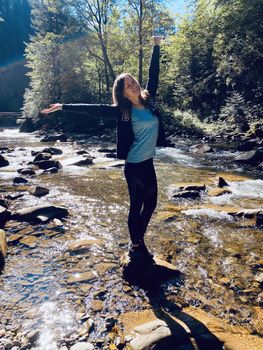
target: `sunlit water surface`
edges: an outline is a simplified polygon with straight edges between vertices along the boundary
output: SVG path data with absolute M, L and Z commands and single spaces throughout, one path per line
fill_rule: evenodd
M 43 204 L 55 204 L 65 206 L 71 213 L 62 225 L 30 225 L 25 223 L 6 226 L 9 234 L 20 233 L 23 229 L 37 237 L 35 245 L 29 248 L 20 244 L 10 245 L 5 269 L 1 277 L 0 301 L 3 306 L 3 324 L 12 313 L 13 327 L 21 327 L 22 331 L 40 329 L 39 350 L 56 350 L 60 340 L 66 337 L 74 340 L 74 335 L 81 328 L 78 313 L 90 314 L 96 325 L 89 339 L 96 339 L 105 335 L 104 316 L 117 316 L 127 311 L 143 309 L 147 303 L 147 295 L 141 290 L 135 287 L 131 293 L 125 293 L 118 259 L 127 248 L 128 234 L 126 222 L 129 200 L 122 167 L 123 162 L 105 157 L 104 153 L 98 152 L 99 148 L 115 146 L 92 140 L 81 146 L 74 142 L 50 144 L 40 143 L 38 137 L 11 129 L 0 133 L 0 145 L 15 149 L 10 153 L 5 154 L 11 165 L 1 169 L 0 185 L 10 193 L 17 193 L 11 180 L 19 174 L 15 171 L 33 160 L 31 150 L 40 150 L 50 145 L 63 149 L 63 155 L 52 156 L 63 164 L 63 170 L 56 174 L 39 174 L 29 178 L 30 185 L 41 185 L 51 190 L 46 197 L 36 198 L 25 192 L 23 197 L 11 202 L 10 210 Z M 262 232 L 241 218 L 235 218 L 226 211 L 219 211 L 217 206 L 238 207 L 242 209 L 262 209 L 263 185 L 262 179 L 247 175 L 243 179 L 241 170 L 237 169 L 237 181 L 234 173 L 227 172 L 222 163 L 222 154 L 216 155 L 208 168 L 206 160 L 187 152 L 187 147 L 182 144 L 177 148 L 158 149 L 155 162 L 159 189 L 159 204 L 150 224 L 146 239 L 151 250 L 176 265 L 186 276 L 184 285 L 180 286 L 171 282 L 165 285 L 166 295 L 176 304 L 201 306 L 211 313 L 249 327 L 253 307 L 258 305 L 260 289 L 254 278 L 257 272 L 252 265 L 262 257 Z M 170 200 L 177 183 L 201 183 L 212 189 L 217 186 L 218 176 L 225 176 L 231 193 L 216 197 L 210 197 L 203 193 L 201 200 Z M 70 256 L 67 250 L 68 244 L 79 238 L 96 240 L 89 250 L 83 254 Z M 86 287 L 66 284 L 68 277 L 90 270 L 94 276 Z M 83 157 L 76 155 L 76 149 L 86 149 L 94 158 L 94 166 L 80 167 L 69 165 Z M 93 312 L 92 305 L 97 292 L 102 295 L 103 305 L 101 312 Z M 182 208 L 174 211 L 173 207 Z

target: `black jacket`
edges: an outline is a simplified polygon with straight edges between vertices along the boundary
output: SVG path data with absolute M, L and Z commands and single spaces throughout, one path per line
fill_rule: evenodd
M 62 110 L 76 112 L 83 112 L 87 115 L 91 117 L 112 118 L 116 118 L 117 122 L 117 158 L 122 159 L 126 159 L 130 149 L 134 137 L 131 122 L 131 118 L 127 121 L 122 117 L 122 113 L 119 107 L 114 105 L 102 104 L 63 104 Z M 165 136 L 160 114 L 160 113 L 155 103 L 155 99 L 156 93 L 158 87 L 159 69 L 159 64 L 160 46 L 154 46 L 153 48 L 149 70 L 148 80 L 145 88 L 149 91 L 150 95 L 150 102 L 149 109 L 158 117 L 159 121 L 159 133 L 157 141 L 157 146 L 165 146 Z

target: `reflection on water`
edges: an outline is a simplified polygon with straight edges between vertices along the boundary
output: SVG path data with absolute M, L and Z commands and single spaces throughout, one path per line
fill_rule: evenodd
M 39 169 L 35 177 L 27 177 L 29 185 L 36 184 L 49 188 L 50 192 L 46 197 L 37 198 L 24 191 L 23 197 L 11 202 L 10 210 L 45 204 L 57 204 L 65 206 L 70 212 L 69 217 L 60 224 L 53 223 L 31 226 L 25 223 L 7 225 L 8 236 L 19 234 L 38 237 L 34 245 L 10 244 L 5 271 L 0 278 L 2 286 L 0 300 L 8 316 L 10 309 L 14 310 L 15 318 L 12 322 L 26 331 L 32 327 L 32 323 L 41 332 L 37 346 L 42 350 L 56 350 L 59 339 L 80 331 L 79 315 L 91 314 L 96 326 L 89 337 L 96 339 L 105 333 L 104 318 L 109 315 L 117 317 L 122 313 L 147 307 L 147 296 L 138 287 L 126 294 L 118 265 L 119 256 L 127 249 L 128 233 L 126 222 L 128 210 L 128 194 L 122 167 L 114 167 L 114 162 L 99 151 L 100 146 L 91 144 L 82 145 L 94 159 L 95 166 L 85 167 L 68 166 L 80 157 L 75 152 L 81 147 L 73 143 L 60 143 L 53 146 L 63 149 L 63 155 L 52 156 L 63 164 L 63 170 L 56 174 L 43 174 Z M 263 184 L 262 179 L 247 178 L 234 180 L 230 172 L 225 173 L 231 193 L 218 197 L 209 197 L 204 193 L 199 201 L 171 201 L 170 196 L 177 183 L 205 183 L 208 189 L 216 187 L 219 175 L 215 169 L 205 168 L 202 159 L 186 153 L 185 146 L 180 149 L 158 149 L 156 167 L 159 186 L 159 196 L 158 213 L 171 210 L 171 220 L 161 219 L 154 215 L 145 240 L 152 250 L 171 262 L 187 276 L 185 285 L 167 284 L 166 290 L 174 303 L 202 306 L 215 314 L 233 321 L 230 310 L 235 310 L 235 322 L 242 324 L 247 316 L 247 327 L 251 329 L 253 310 L 260 292 L 259 285 L 254 278 L 257 272 L 251 267 L 260 259 L 262 242 L 261 231 L 252 226 L 240 225 L 240 220 L 222 211 L 204 205 L 231 206 L 249 209 L 262 208 Z M 20 133 L 15 130 L 8 130 L 0 134 L 1 145 L 15 148 L 14 152 L 5 153 L 11 165 L 0 170 L 0 188 L 8 188 L 8 193 L 16 193 L 16 188 L 11 186 L 13 177 L 17 176 L 16 169 L 32 161 L 31 150 L 40 150 L 47 146 L 41 144 L 36 136 Z M 96 244 L 92 244 L 83 252 L 69 253 L 68 246 L 77 239 L 96 240 Z M 72 277 L 80 277 L 83 272 L 91 272 L 94 278 L 78 285 L 70 285 L 67 280 Z M 93 302 L 102 301 L 101 306 Z M 250 295 L 246 291 L 250 285 Z M 106 147 L 114 145 L 102 144 Z

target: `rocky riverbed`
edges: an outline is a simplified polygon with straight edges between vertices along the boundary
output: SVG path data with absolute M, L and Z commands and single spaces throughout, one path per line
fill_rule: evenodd
M 262 333 L 263 329 L 262 296 L 263 271 L 262 250 L 262 213 L 263 181 L 259 172 L 248 172 L 238 161 L 230 172 L 228 159 L 232 159 L 232 151 L 215 152 L 206 156 L 189 150 L 190 144 L 182 141 L 171 147 L 158 150 L 155 162 L 159 187 L 159 203 L 146 236 L 147 245 L 155 253 L 157 266 L 163 266 L 163 271 L 180 270 L 179 274 L 164 282 L 159 280 L 155 271 L 150 271 L 150 285 L 137 286 L 125 281 L 120 261 L 128 246 L 128 235 L 126 221 L 128 210 L 128 195 L 123 172 L 123 162 L 114 159 L 114 145 L 108 141 L 108 135 L 98 138 L 52 141 L 41 144 L 38 135 L 19 133 L 15 128 L 0 132 L 1 154 L 7 161 L 0 170 L 1 208 L 0 214 L 2 227 L 1 237 L 7 237 L 7 254 L 3 242 L 2 256 L 6 255 L 4 267 L 0 276 L 1 289 L 0 298 L 1 306 L 0 349 L 74 350 L 105 349 L 154 349 L 177 350 L 199 349 L 208 350 L 220 349 L 259 350 L 263 348 Z

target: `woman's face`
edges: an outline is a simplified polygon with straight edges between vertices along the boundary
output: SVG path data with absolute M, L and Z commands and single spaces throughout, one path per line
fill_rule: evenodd
M 141 89 L 139 84 L 135 79 L 130 76 L 126 76 L 124 79 L 124 98 L 125 96 L 128 100 L 132 100 L 136 98 L 140 95 Z

